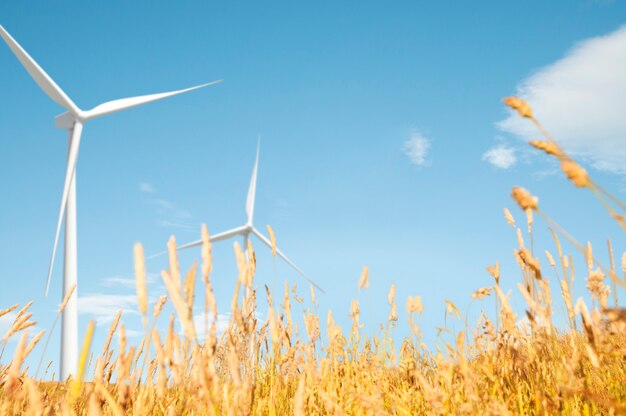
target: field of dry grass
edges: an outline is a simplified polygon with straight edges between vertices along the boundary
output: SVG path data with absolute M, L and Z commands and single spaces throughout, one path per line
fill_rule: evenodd
M 358 301 L 351 302 L 352 327 L 344 330 L 336 324 L 330 311 L 324 321 L 313 312 L 316 299 L 312 289 L 310 299 L 302 300 L 287 286 L 280 299 L 268 290 L 254 290 L 255 258 L 251 245 L 246 256 L 243 249 L 235 244 L 239 274 L 231 304 L 219 306 L 233 311 L 229 328 L 217 336 L 217 306 L 211 284 L 211 248 L 206 228 L 202 230 L 203 241 L 201 265 L 194 264 L 183 278 L 172 238 L 169 243 L 169 269 L 161 272 L 169 294 L 148 305 L 143 249 L 137 244 L 134 252 L 138 302 L 146 333 L 140 345 L 129 345 L 120 315 L 114 320 L 103 350 L 92 349 L 93 322 L 89 326 L 82 348 L 79 377 L 62 383 L 42 382 L 24 370 L 24 361 L 45 334 L 30 337 L 27 330 L 34 324 L 28 306 L 14 306 L 1 312 L 19 311 L 12 329 L 2 339 L 3 348 L 12 336 L 19 339 L 15 355 L 0 367 L 0 414 L 178 415 L 182 414 L 275 415 L 331 414 L 335 415 L 504 414 L 626 414 L 626 309 L 619 308 L 617 293 L 626 287 L 626 252 L 621 257 L 621 271 L 617 271 L 610 242 L 610 265 L 604 265 L 594 257 L 591 245 L 581 245 L 538 207 L 537 199 L 524 189 L 515 187 L 511 195 L 525 214 L 524 225 L 518 225 L 507 209 L 504 215 L 519 237 L 515 255 L 523 276 L 518 293 L 525 301 L 525 320 L 517 316 L 501 287 L 498 263 L 487 268 L 494 285 L 479 289 L 471 295 L 475 300 L 496 302 L 498 314 L 492 319 L 483 314 L 476 329 L 466 327 L 453 335 L 456 340 L 437 350 L 424 344 L 418 321 L 423 309 L 420 297 L 399 298 L 393 285 L 388 293 L 389 315 L 386 329 L 391 330 L 399 319 L 408 320 L 412 333 L 397 346 L 390 335 L 372 338 L 363 335 Z M 504 102 L 538 127 L 547 140 L 531 142 L 534 147 L 557 158 L 565 175 L 578 187 L 589 189 L 625 231 L 624 205 L 596 183 L 563 150 L 534 117 L 528 104 L 511 96 Z M 589 300 L 573 299 L 574 270 L 572 257 L 562 250 L 561 238 L 585 255 L 586 267 L 576 278 L 585 280 Z M 532 235 L 535 214 L 551 228 L 555 247 L 541 252 L 533 246 Z M 154 324 L 167 301 L 175 308 L 167 333 L 158 333 Z M 194 326 L 192 306 L 197 295 L 204 299 L 205 329 Z M 310 305 L 303 315 L 304 328 L 296 328 L 292 301 Z M 556 327 L 554 313 L 557 306 L 566 308 L 569 327 Z M 255 314 L 258 302 L 268 302 L 269 312 L 265 321 L 258 321 Z M 560 294 L 552 294 L 547 274 L 559 278 Z M 447 301 L 447 314 L 460 319 L 458 307 Z M 357 286 L 363 290 L 369 285 L 366 268 Z M 91 375 L 81 383 L 82 374 Z

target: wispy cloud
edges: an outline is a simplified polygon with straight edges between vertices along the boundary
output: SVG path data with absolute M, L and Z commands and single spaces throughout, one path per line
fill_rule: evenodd
M 595 168 L 621 174 L 626 174 L 626 119 L 623 108 L 623 102 L 626 92 L 626 25 L 618 30 L 608 35 L 589 39 L 578 44 L 563 58 L 537 72 L 522 82 L 518 87 L 517 95 L 529 102 L 536 116 L 548 130 L 552 132 L 560 143 L 575 156 L 588 160 Z M 499 128 L 526 140 L 535 139 L 539 136 L 536 128 L 526 120 L 512 113 L 508 117 L 497 124 Z
M 198 227 L 191 223 L 192 215 L 187 211 L 178 207 L 176 204 L 164 199 L 154 199 L 153 201 L 157 207 L 157 213 L 161 218 L 158 224 L 164 227 L 188 230 L 194 230 Z
M 123 276 L 112 276 L 110 277 L 106 277 L 100 280 L 99 284 L 104 287 L 121 287 L 127 289 L 131 289 L 136 287 L 135 279 Z
M 424 135 L 416 131 L 411 131 L 409 138 L 405 142 L 403 148 L 405 154 L 414 165 L 421 166 L 425 166 L 429 164 L 429 162 L 427 158 L 428 152 L 431 146 L 431 140 L 427 139 Z
M 150 183 L 146 182 L 142 182 L 139 184 L 139 188 L 140 192 L 145 193 L 151 194 L 157 192 L 155 187 Z
M 119 310 L 123 310 L 123 315 L 138 315 L 137 306 L 137 299 L 136 295 L 123 295 L 98 293 L 96 294 L 90 294 L 78 297 L 78 310 L 80 314 L 88 315 L 95 319 L 98 325 L 106 324 L 112 321 Z
M 187 210 L 181 208 L 174 203 L 164 198 L 158 196 L 158 192 L 155 186 L 147 182 L 141 182 L 139 185 L 140 192 L 146 196 L 145 201 L 149 204 L 154 206 L 157 216 L 157 224 L 162 227 L 190 231 L 196 231 L 199 227 L 191 221 L 193 217 Z
M 136 285 L 135 278 L 121 275 L 112 276 L 103 278 L 99 280 L 100 286 L 107 287 L 119 287 L 127 289 L 135 289 Z M 151 286 L 153 283 L 157 282 L 159 277 L 157 273 L 147 273 L 146 278 L 146 283 Z
M 504 145 L 498 145 L 493 147 L 484 153 L 482 157 L 482 160 L 486 161 L 496 167 L 502 169 L 508 169 L 515 165 L 517 161 L 516 152 L 514 148 Z

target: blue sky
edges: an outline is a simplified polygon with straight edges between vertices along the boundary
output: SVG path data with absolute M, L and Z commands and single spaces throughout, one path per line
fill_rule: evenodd
M 515 233 L 504 221 L 501 209 L 509 207 L 519 221 L 523 217 L 509 198 L 511 186 L 522 185 L 540 197 L 541 207 L 581 241 L 591 241 L 602 259 L 607 238 L 612 238 L 619 254 L 625 250 L 623 235 L 591 194 L 571 187 L 550 161 L 530 149 L 523 141 L 539 136 L 511 118 L 500 98 L 517 93 L 527 97 L 541 120 L 577 155 L 597 180 L 625 200 L 626 125 L 622 114 L 626 67 L 626 4 L 617 1 L 437 2 L 272 2 L 218 3 L 199 1 L 168 3 L 115 0 L 97 4 L 69 0 L 63 4 L 11 2 L 0 3 L 0 22 L 79 106 L 87 109 L 112 99 L 177 89 L 223 78 L 220 85 L 88 122 L 85 128 L 78 165 L 79 291 L 81 333 L 90 318 L 105 324 L 117 308 L 134 309 L 132 244 L 141 240 L 147 253 L 161 251 L 172 233 L 181 243 L 197 239 L 203 222 L 215 233 L 243 224 L 247 189 L 259 134 L 262 142 L 254 224 L 262 231 L 270 223 L 282 250 L 326 290 L 318 310 L 324 319 L 330 307 L 340 325 L 348 329 L 350 300 L 358 297 L 366 330 L 373 334 L 388 315 L 386 297 L 389 286 L 395 282 L 401 311 L 407 295 L 421 295 L 426 308 L 421 321 L 426 340 L 436 341 L 436 326 L 443 324 L 444 300 L 449 298 L 465 312 L 475 289 L 493 283 L 484 268 L 500 260 L 504 287 L 514 289 L 513 299 L 521 307 L 516 287 L 522 276 L 514 263 Z M 62 252 L 58 256 L 49 298 L 42 296 L 65 168 L 66 133 L 54 128 L 53 117 L 64 111 L 41 92 L 6 46 L 0 46 L 0 188 L 2 193 L 0 216 L 1 307 L 33 300 L 39 328 L 48 329 L 60 299 Z M 258 254 L 257 285 L 269 284 L 278 299 L 285 280 L 298 284 L 300 296 L 309 290 L 290 269 L 254 241 Z M 215 245 L 214 285 L 224 314 L 234 286 L 235 264 L 231 242 Z M 166 261 L 158 259 L 147 264 L 154 277 L 149 293 L 154 297 L 166 292 L 158 276 Z M 358 277 L 364 265 L 370 268 L 371 289 L 357 294 Z M 552 250 L 544 222 L 537 221 L 537 247 Z M 492 307 L 492 300 L 471 306 L 470 317 Z M 187 269 L 200 251 L 181 254 L 181 263 Z M 140 331 L 138 316 L 128 314 L 127 328 Z M 47 357 L 57 360 L 57 332 Z M 406 315 L 401 313 L 399 336 L 406 330 Z M 98 327 L 98 339 L 106 335 L 106 326 Z

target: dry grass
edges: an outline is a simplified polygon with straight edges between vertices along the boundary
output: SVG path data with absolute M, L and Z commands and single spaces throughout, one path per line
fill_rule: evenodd
M 205 226 L 202 230 L 203 242 L 200 271 L 204 288 L 204 328 L 199 332 L 192 320 L 197 267 L 194 263 L 183 281 L 173 238 L 168 242 L 170 267 L 161 274 L 177 316 L 171 315 L 168 333 L 160 334 L 154 327 L 167 299 L 162 295 L 149 315 L 142 246 L 135 246 L 135 265 L 139 306 L 146 333 L 139 347 L 128 345 L 120 313 L 113 322 L 103 352 L 89 359 L 93 324 L 85 340 L 79 365 L 80 374 L 94 374 L 90 381 L 71 380 L 61 383 L 43 382 L 28 376 L 23 364 L 43 334 L 39 334 L 28 343 L 27 329 L 34 324 L 26 304 L 18 313 L 13 326 L 3 339 L 3 350 L 10 337 L 21 337 L 12 360 L 0 368 L 0 414 L 178 415 L 183 414 L 273 415 L 304 414 L 360 415 L 473 414 L 626 414 L 626 310 L 617 307 L 617 287 L 624 287 L 626 279 L 617 276 L 612 246 L 609 242 L 610 266 L 603 265 L 593 255 L 591 245 L 583 246 L 538 208 L 538 200 L 522 188 L 514 188 L 512 196 L 526 214 L 527 231 L 518 228 L 510 211 L 505 209 L 505 219 L 517 232 L 518 246 L 514 253 L 523 277 L 518 289 L 526 304 L 524 320 L 517 316 L 501 286 L 499 264 L 486 268 L 495 283 L 474 291 L 472 301 L 487 302 L 492 296 L 498 311 L 493 322 L 483 313 L 476 328 L 470 329 L 465 320 L 464 329 L 454 334 L 455 341 L 433 352 L 424 344 L 419 324 L 423 308 L 420 296 L 408 296 L 405 308 L 399 310 L 395 285 L 388 290 L 389 316 L 382 336 L 369 338 L 363 335 L 359 303 L 354 299 L 349 310 L 353 324 L 347 333 L 335 323 L 332 312 L 328 312 L 323 344 L 320 316 L 312 312 L 317 304 L 312 288 L 310 306 L 303 312 L 304 332 L 292 317 L 292 302 L 305 303 L 287 284 L 281 305 L 277 305 L 267 287 L 262 296 L 267 298 L 269 312 L 265 322 L 258 322 L 255 314 L 259 295 L 254 285 L 255 259 L 251 245 L 247 255 L 235 244 L 238 275 L 230 308 L 232 318 L 228 329 L 218 336 L 217 321 L 218 312 L 210 277 L 212 266 L 211 247 Z M 623 228 L 623 204 L 594 183 L 590 176 L 562 150 L 534 117 L 530 106 L 515 97 L 506 103 L 536 124 L 549 140 L 530 144 L 561 160 L 565 174 L 576 186 L 591 189 Z M 533 213 L 539 214 L 551 226 L 556 252 L 544 251 L 548 266 L 559 280 L 560 300 L 554 300 L 542 263 L 535 255 L 532 239 Z M 572 258 L 563 252 L 559 236 L 570 241 L 586 260 L 586 285 L 591 303 L 573 299 L 574 269 Z M 399 319 L 408 319 L 411 334 L 396 347 L 390 334 Z M 562 301 L 570 327 L 559 329 L 555 323 L 554 311 Z M 452 302 L 446 300 L 446 316 L 463 321 L 460 312 Z M 364 267 L 357 290 L 366 290 L 369 285 L 368 269 Z M 621 256 L 622 273 L 626 274 L 626 253 Z M 0 316 L 20 307 L 16 305 L 0 312 Z M 176 320 L 183 329 L 183 337 L 176 329 Z M 117 349 L 110 347 L 117 333 Z M 612 291 L 614 307 L 608 306 Z M 269 228 L 273 247 L 275 236 Z M 524 234 L 531 244 L 527 249 Z

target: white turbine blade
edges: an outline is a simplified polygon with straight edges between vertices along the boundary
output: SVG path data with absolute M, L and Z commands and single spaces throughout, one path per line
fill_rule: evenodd
M 45 290 L 45 295 L 47 296 L 49 288 L 59 237 L 62 223 L 66 208 L 66 205 L 69 191 L 76 167 L 82 131 L 82 123 L 75 123 L 72 135 L 66 169 L 65 179 L 64 184 L 59 215 L 57 225 L 52 253 L 50 261 L 48 273 Z
M 317 284 L 309 278 L 306 275 L 303 271 L 299 268 L 276 247 L 276 252 L 278 256 L 279 256 L 305 279 L 311 284 L 319 290 L 320 292 L 325 293 L 325 291 Z M 264 236 L 255 228 L 253 228 L 252 231 L 261 241 L 271 249 L 272 249 L 272 244 L 270 240 Z
M 212 82 L 204 84 L 181 90 L 133 97 L 115 100 L 104 103 L 86 112 L 85 113 L 85 118 L 89 119 L 102 116 L 108 114 L 156 101 L 212 85 L 214 85 L 222 82 L 224 80 L 217 80 Z
M 223 240 L 234 236 L 243 234 L 245 227 L 238 227 L 221 233 L 219 233 L 208 237 L 211 242 L 215 242 Z M 177 247 L 177 250 L 183 250 L 188 248 L 195 247 L 202 245 L 202 240 L 198 240 Z M 148 257 L 150 259 L 158 257 L 164 255 L 168 253 L 168 251 L 164 251 L 159 253 L 154 254 Z
M 246 211 L 248 224 L 252 224 L 253 218 L 255 201 L 256 187 L 257 176 L 259 156 L 260 138 L 257 146 L 257 150 L 255 162 L 252 173 L 246 204 Z
M 10 48 L 34 80 L 50 98 L 68 110 L 76 114 L 81 111 L 78 108 L 64 92 L 49 76 L 30 56 L 1 25 L 0 28 L 0 34 Z

